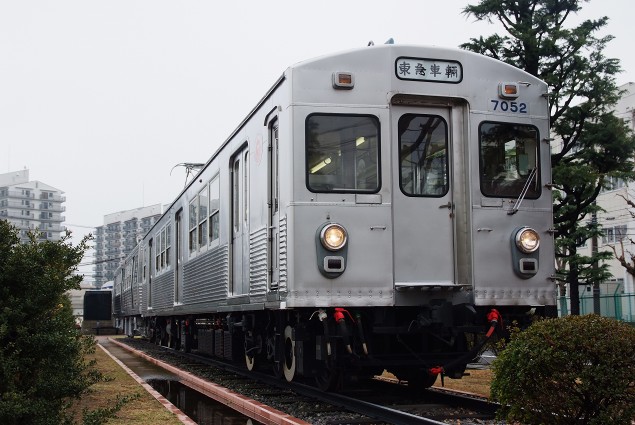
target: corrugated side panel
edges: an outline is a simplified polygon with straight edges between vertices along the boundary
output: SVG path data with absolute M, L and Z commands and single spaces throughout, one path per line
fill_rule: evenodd
M 124 307 L 124 311 L 126 315 L 130 315 L 132 312 L 132 296 L 131 289 L 129 289 L 124 291 L 123 297 Z
M 229 276 L 229 267 L 228 248 L 226 244 L 217 248 L 195 258 L 184 265 L 183 270 L 184 275 L 183 298 L 184 304 L 189 305 L 221 301 L 227 299 Z
M 121 305 L 124 315 L 129 315 L 130 313 L 129 291 L 124 289 L 122 292 L 121 301 Z
M 134 293 L 133 294 L 134 287 L 133 287 L 128 290 L 125 291 L 124 295 L 125 309 L 126 315 L 136 314 L 135 313 L 133 302 L 137 300 L 133 299 Z
M 121 295 L 115 295 L 114 298 L 114 309 L 115 313 L 119 314 L 122 313 L 121 299 Z
M 265 227 L 255 232 L 250 235 L 250 296 L 264 296 L 266 292 L 267 278 L 267 228 Z
M 167 309 L 171 309 L 174 304 L 174 271 L 169 271 L 153 279 L 152 284 L 152 306 L 154 310 Z
M 283 292 L 287 290 L 288 270 L 287 258 L 288 254 L 288 250 L 287 243 L 288 245 L 287 236 L 288 227 L 287 224 L 287 217 L 286 215 L 280 218 L 279 229 L 279 285 L 278 289 Z

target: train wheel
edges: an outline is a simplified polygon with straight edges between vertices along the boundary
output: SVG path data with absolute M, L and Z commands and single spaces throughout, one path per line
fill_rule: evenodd
M 315 378 L 317 386 L 320 390 L 325 391 L 332 391 L 336 389 L 340 380 L 340 374 L 339 372 L 333 363 L 332 359 L 328 359 L 328 360 L 321 362 L 319 366 L 319 369 Z
M 262 345 L 261 336 L 250 336 L 246 334 L 245 337 L 245 360 L 246 366 L 249 371 L 251 371 L 262 361 L 258 358 L 261 350 Z
M 256 363 L 256 357 L 248 354 L 245 354 L 245 359 L 246 367 L 248 371 L 253 371 L 255 367 Z
M 284 332 L 284 354 L 283 371 L 285 379 L 289 382 L 292 382 L 295 376 L 296 369 L 295 348 L 295 341 L 293 338 L 293 331 L 290 325 L 286 325 Z

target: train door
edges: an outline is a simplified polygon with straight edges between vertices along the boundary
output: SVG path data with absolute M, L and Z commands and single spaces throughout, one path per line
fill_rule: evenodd
M 269 138 L 270 142 L 269 155 L 269 188 L 268 192 L 269 196 L 269 222 L 268 255 L 269 291 L 277 291 L 279 288 L 279 194 L 278 141 L 278 122 L 274 120 L 269 127 Z
M 183 274 L 183 250 L 181 245 L 183 237 L 182 230 L 182 216 L 183 210 L 181 209 L 175 213 L 175 229 L 174 252 L 175 257 L 174 290 L 174 300 L 175 304 L 181 303 L 181 298 Z
M 144 273 L 145 267 L 145 255 L 144 244 L 140 242 L 139 247 L 139 252 L 138 270 L 136 291 L 137 297 L 137 303 L 136 308 L 140 308 L 142 302 L 141 298 L 142 294 L 142 288 L 145 281 L 145 277 Z M 136 312 L 140 312 L 137 309 Z
M 150 239 L 148 244 L 147 259 L 147 274 L 148 284 L 147 289 L 148 287 L 147 294 L 147 304 L 148 308 L 152 308 L 152 271 L 153 257 L 152 259 L 153 253 L 153 239 Z
M 131 304 L 130 302 L 131 309 L 134 309 L 136 299 L 135 295 L 135 291 L 137 287 L 137 263 L 138 259 L 136 255 L 132 257 L 131 266 L 130 288 L 131 300 Z
M 248 206 L 249 208 L 248 159 L 248 149 L 245 147 L 234 156 L 232 160 L 232 255 L 232 279 L 230 285 L 230 294 L 235 296 L 249 294 L 249 228 L 248 221 L 249 213 Z
M 397 151 L 392 155 L 396 160 L 393 175 L 394 272 L 396 287 L 431 286 L 449 286 L 455 283 L 454 232 L 454 205 L 451 172 L 452 161 L 451 154 L 452 129 L 449 109 L 441 107 L 412 107 L 392 106 L 393 148 Z

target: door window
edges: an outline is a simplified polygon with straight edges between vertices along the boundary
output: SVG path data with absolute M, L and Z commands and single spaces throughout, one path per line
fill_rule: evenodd
M 401 116 L 398 123 L 400 187 L 404 194 L 412 196 L 422 196 L 441 197 L 448 193 L 449 188 L 448 165 L 448 137 L 447 124 L 443 118 L 433 115 L 406 114 Z

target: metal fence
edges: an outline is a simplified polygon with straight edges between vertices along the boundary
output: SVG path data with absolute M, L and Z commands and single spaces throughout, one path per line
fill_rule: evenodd
M 600 294 L 600 315 L 635 324 L 635 294 Z M 580 294 L 580 315 L 594 313 L 594 302 L 592 294 Z M 559 297 L 558 302 L 558 311 L 560 317 L 568 315 L 570 311 L 570 297 Z

